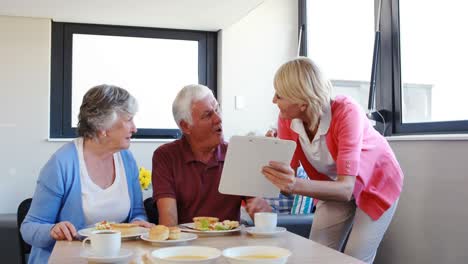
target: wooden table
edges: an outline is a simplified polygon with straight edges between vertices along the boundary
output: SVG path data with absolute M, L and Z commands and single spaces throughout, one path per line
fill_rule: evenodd
M 229 247 L 242 246 L 263 245 L 283 247 L 289 249 L 292 253 L 288 260 L 287 264 L 320 263 L 325 263 L 330 264 L 334 263 L 345 264 L 363 263 L 363 262 L 319 244 L 310 240 L 289 232 L 282 233 L 274 237 L 256 237 L 249 235 L 244 231 L 236 234 L 225 236 L 201 236 L 197 239 L 182 245 L 190 245 L 214 247 L 222 250 Z M 48 263 L 87 263 L 86 259 L 80 257 L 81 245 L 81 241 L 58 241 L 55 245 Z M 146 253 L 159 248 L 159 247 L 142 240 L 130 240 L 122 242 L 122 247 L 134 250 L 133 259 L 131 263 L 142 263 L 141 256 Z M 229 262 L 221 256 L 216 262 L 218 264 L 225 264 Z

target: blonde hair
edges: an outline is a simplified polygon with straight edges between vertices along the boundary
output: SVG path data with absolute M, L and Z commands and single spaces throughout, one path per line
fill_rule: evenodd
M 306 111 L 306 114 L 310 119 L 309 129 L 314 130 L 316 126 L 317 126 L 326 104 L 330 104 L 332 86 L 329 80 L 325 78 L 316 64 L 311 59 L 304 57 L 299 57 L 283 64 L 277 71 L 274 78 L 274 87 L 277 95 L 296 103 L 309 105 Z

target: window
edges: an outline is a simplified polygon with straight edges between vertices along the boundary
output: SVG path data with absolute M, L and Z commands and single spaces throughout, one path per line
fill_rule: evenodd
M 401 1 L 397 0 L 385 1 L 334 0 L 330 1 L 308 0 L 299 0 L 299 24 L 306 29 L 301 43 L 302 55 L 309 56 L 317 62 L 334 85 L 335 94 L 344 94 L 352 97 L 366 109 L 373 48 L 374 21 L 380 16 L 380 51 L 377 68 L 376 108 L 385 118 L 386 124 L 381 131 L 386 135 L 403 134 L 455 133 L 468 132 L 468 108 L 464 103 L 468 95 L 464 79 L 464 62 L 468 60 L 468 36 L 464 31 L 464 27 L 468 22 L 468 17 L 462 13 L 465 9 L 461 2 L 452 1 L 448 4 L 433 0 Z M 382 122 L 377 124 L 382 128 Z
M 50 134 L 51 138 L 67 138 L 76 137 L 77 116 L 83 95 L 89 88 L 104 83 L 117 85 L 128 90 L 139 101 L 139 111 L 135 117 L 135 122 L 138 128 L 135 138 L 176 138 L 181 135 L 172 117 L 172 102 L 176 94 L 184 85 L 198 83 L 206 85 L 212 89 L 216 96 L 216 67 L 217 33 L 210 32 L 98 25 L 63 23 L 53 23 L 52 28 L 51 123 Z
M 465 32 L 465 26 L 468 22 L 468 18 L 465 14 L 466 9 L 462 2 L 456 1 L 443 2 L 432 0 L 414 0 L 410 1 L 393 1 L 399 13 L 399 21 L 393 21 L 399 32 L 399 38 L 397 42 L 400 61 L 400 74 L 395 76 L 395 88 L 400 95 L 401 103 L 395 106 L 401 111 L 395 132 L 411 133 L 431 132 L 435 133 L 450 132 L 466 132 L 468 128 L 468 107 L 466 107 L 466 98 L 468 98 L 468 91 L 465 80 L 465 64 L 468 59 L 468 36 Z
M 350 96 L 356 101 L 366 110 L 368 106 L 369 87 L 374 41 L 374 6 L 373 1 L 351 0 L 329 0 L 325 1 L 317 0 L 309 0 L 307 3 L 307 46 L 308 56 L 317 63 L 327 77 L 332 83 L 334 87 L 332 96 L 339 94 Z

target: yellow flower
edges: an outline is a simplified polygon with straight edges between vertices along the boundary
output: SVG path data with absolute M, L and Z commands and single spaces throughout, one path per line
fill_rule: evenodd
M 151 172 L 150 170 L 143 168 L 145 167 L 140 167 L 139 172 L 139 179 L 140 185 L 142 189 L 143 190 L 147 190 L 149 186 L 151 183 Z

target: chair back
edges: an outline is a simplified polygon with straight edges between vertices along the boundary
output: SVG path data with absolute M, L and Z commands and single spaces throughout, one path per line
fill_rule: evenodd
M 23 239 L 20 230 L 21 225 L 23 221 L 29 210 L 32 201 L 32 197 L 24 200 L 19 204 L 17 212 L 17 223 L 20 248 L 20 257 L 23 264 L 26 264 L 26 254 L 29 254 L 31 250 L 31 245 L 27 244 Z
M 144 200 L 144 205 L 147 216 L 150 223 L 158 224 L 158 216 L 159 218 L 157 206 L 152 197 L 150 197 Z

